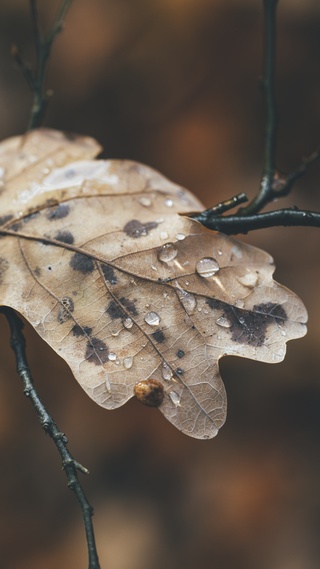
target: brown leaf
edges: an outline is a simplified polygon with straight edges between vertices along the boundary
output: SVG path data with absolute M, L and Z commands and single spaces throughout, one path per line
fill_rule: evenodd
M 192 194 L 170 182 L 149 167 L 129 161 L 90 160 L 100 149 L 92 139 L 75 137 L 71 139 L 56 131 L 40 130 L 3 142 L 0 146 L 0 162 L 3 169 L 1 202 L 2 208 L 0 250 L 0 301 L 22 313 L 58 354 L 66 360 L 80 384 L 97 403 L 109 409 L 119 407 L 135 394 L 143 404 L 155 406 L 180 430 L 196 438 L 209 438 L 216 435 L 226 417 L 226 397 L 217 362 L 224 355 L 236 355 L 267 362 L 280 362 L 285 356 L 285 341 L 305 335 L 306 310 L 298 297 L 272 279 L 274 268 L 272 258 L 264 252 L 221 234 L 210 231 L 193 220 L 179 214 L 203 208 Z

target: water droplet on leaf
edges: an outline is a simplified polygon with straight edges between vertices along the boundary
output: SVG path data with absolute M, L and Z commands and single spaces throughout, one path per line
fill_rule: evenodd
M 131 357 L 126 357 L 125 359 L 124 357 L 123 364 L 126 369 L 130 369 L 132 367 L 133 363 L 133 358 Z
M 174 404 L 174 405 L 179 406 L 180 404 L 181 399 L 181 395 L 180 395 L 176 392 L 175 391 L 171 391 L 169 395 L 171 399 Z
M 216 321 L 217 324 L 222 327 L 226 328 L 230 328 L 231 326 L 231 324 L 227 318 L 223 316 L 220 316 Z
M 172 243 L 165 243 L 167 244 L 163 245 L 159 251 L 158 255 L 158 259 L 163 262 L 169 262 L 173 260 L 177 255 L 178 251 L 174 244 Z
M 171 380 L 173 376 L 173 373 L 170 367 L 167 363 L 163 363 L 162 372 L 162 377 L 167 381 Z
M 156 326 L 160 323 L 160 319 L 159 315 L 155 312 L 151 312 L 148 312 L 144 320 L 145 320 L 145 322 L 151 326 Z
M 213 276 L 219 271 L 220 267 L 218 262 L 213 258 L 209 257 L 207 257 L 200 259 L 196 264 L 196 270 L 199 275 L 204 278 L 208 278 Z

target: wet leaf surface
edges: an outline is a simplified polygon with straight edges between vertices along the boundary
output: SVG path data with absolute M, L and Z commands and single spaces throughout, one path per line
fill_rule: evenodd
M 95 402 L 109 409 L 119 407 L 135 395 L 144 404 L 156 407 L 181 431 L 196 438 L 209 438 L 216 435 L 226 418 L 226 393 L 219 373 L 218 360 L 225 355 L 236 355 L 270 363 L 284 360 L 286 341 L 305 335 L 306 310 L 296 295 L 273 280 L 274 262 L 267 253 L 228 237 L 208 230 L 195 221 L 179 214 L 202 209 L 202 205 L 191 193 L 172 183 L 149 167 L 131 161 L 93 160 L 101 148 L 93 139 L 68 135 L 44 129 L 0 143 L 1 236 L 0 241 L 0 303 L 14 308 L 26 317 L 45 341 L 68 363 L 80 385 Z

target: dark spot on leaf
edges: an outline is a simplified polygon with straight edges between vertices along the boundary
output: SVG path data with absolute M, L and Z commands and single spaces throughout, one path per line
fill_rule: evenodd
M 38 217 L 40 213 L 39 211 L 35 211 L 23 217 L 22 221 L 25 223 L 27 223 L 31 221 L 37 217 Z
M 138 313 L 135 306 L 134 302 L 124 297 L 123 297 L 119 299 L 121 303 L 131 315 L 136 316 L 138 316 Z
M 158 407 L 162 403 L 164 398 L 164 394 L 163 385 L 157 380 L 151 379 L 140 381 L 140 382 L 134 386 L 134 393 L 139 402 L 145 405 L 152 407 Z
M 125 313 L 119 304 L 113 300 L 110 302 L 106 311 L 113 320 L 118 319 L 122 319 L 126 316 Z
M 101 263 L 101 269 L 105 279 L 107 281 L 112 285 L 118 284 L 117 283 L 117 278 L 116 276 L 113 268 L 106 264 Z
M 228 329 L 230 331 L 232 340 L 236 342 L 251 345 L 257 347 L 261 347 L 264 343 L 268 326 L 275 323 L 279 325 L 287 320 L 287 314 L 281 305 L 276 304 L 269 302 L 253 306 L 252 310 L 244 310 L 215 299 L 209 299 L 205 302 L 212 308 L 221 311 L 222 316 L 226 318 L 230 326 Z
M 47 267 L 50 272 L 52 269 L 52 268 L 53 267 L 49 266 Z
M 36 267 L 33 272 L 34 272 L 34 274 L 38 277 L 40 277 L 41 273 L 41 269 L 38 267 Z
M 179 368 L 176 369 L 176 373 L 180 375 L 183 375 L 184 374 L 184 370 L 183 369 L 179 367 Z
M 163 343 L 165 340 L 165 336 L 161 330 L 157 330 L 153 333 L 151 334 L 155 341 L 159 343 Z
M 20 230 L 22 226 L 22 222 L 21 221 L 19 222 L 13 223 L 10 227 L 11 230 L 14 231 L 18 231 Z
M 184 351 L 180 349 L 181 350 L 178 350 L 176 354 L 178 358 L 181 358 L 185 356 L 185 352 Z
M 0 216 L 0 226 L 4 225 L 6 223 L 12 219 L 13 217 L 13 215 L 7 214 L 9 215 Z
M 124 319 L 127 317 L 126 311 L 134 316 L 137 316 L 137 311 L 133 302 L 129 300 L 124 297 L 121 297 L 118 303 L 114 300 L 110 301 L 106 311 L 113 320 L 118 319 Z M 125 311 L 122 307 L 123 306 L 126 310 Z
M 153 222 L 141 223 L 140 221 L 136 220 L 130 220 L 132 221 L 127 222 L 123 229 L 124 232 L 130 237 L 135 238 L 139 238 L 148 234 L 150 230 L 155 228 L 159 225 L 158 224 L 157 222 Z
M 70 266 L 75 270 L 82 272 L 83 274 L 90 273 L 94 270 L 95 267 L 94 260 L 86 255 L 76 252 L 72 257 L 70 261 Z
M 86 348 L 86 352 L 85 357 L 87 361 L 96 365 L 101 365 L 108 361 L 108 356 L 109 350 L 105 343 L 101 340 L 93 336 L 87 343 Z
M 67 296 L 62 298 L 61 303 L 58 314 L 58 319 L 59 323 L 63 323 L 70 319 L 71 318 L 71 314 L 74 310 L 74 305 L 73 301 L 69 296 L 68 298 Z
M 59 231 L 55 236 L 54 238 L 58 241 L 68 244 L 73 244 L 74 242 L 74 238 L 70 231 L 64 230 L 63 231 Z
M 56 207 L 50 209 L 47 214 L 47 219 L 51 221 L 58 219 L 61 219 L 69 215 L 70 210 L 70 206 L 66 204 L 61 204 Z
M 77 324 L 73 326 L 72 331 L 73 335 L 77 337 L 86 336 L 86 335 L 89 336 L 92 332 L 92 328 L 85 326 L 83 327 Z

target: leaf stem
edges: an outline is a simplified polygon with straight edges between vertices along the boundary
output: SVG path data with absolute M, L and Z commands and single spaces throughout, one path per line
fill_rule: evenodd
M 96 546 L 93 526 L 92 522 L 93 510 L 86 497 L 78 478 L 78 471 L 87 474 L 88 470 L 75 460 L 67 448 L 67 438 L 59 429 L 42 402 L 34 386 L 33 381 L 26 357 L 26 344 L 24 336 L 22 332 L 23 326 L 23 322 L 12 308 L 6 307 L 1 307 L 0 311 L 7 319 L 10 328 L 11 340 L 10 338 L 11 347 L 14 352 L 16 360 L 17 371 L 22 381 L 24 389 L 24 393 L 31 401 L 37 413 L 41 426 L 53 441 L 59 453 L 62 460 L 62 465 L 68 480 L 68 486 L 75 494 L 79 502 L 81 508 L 84 521 L 88 549 L 89 569 L 100 569 Z

